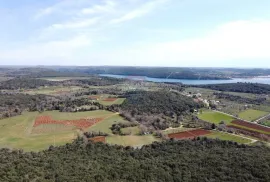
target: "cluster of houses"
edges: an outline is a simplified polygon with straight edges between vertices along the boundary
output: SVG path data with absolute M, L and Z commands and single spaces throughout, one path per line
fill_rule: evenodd
M 183 94 L 186 95 L 188 97 L 190 97 L 194 99 L 194 101 L 199 103 L 199 102 L 203 103 L 206 108 L 213 107 L 211 108 L 215 107 L 215 108 L 222 103 L 219 102 L 221 101 L 215 100 L 209 100 L 202 98 L 202 94 L 200 93 L 193 94 L 189 93 L 185 93 L 187 94 Z

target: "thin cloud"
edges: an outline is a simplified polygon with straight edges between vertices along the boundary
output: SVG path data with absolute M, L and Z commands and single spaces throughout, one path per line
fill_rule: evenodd
M 86 28 L 90 26 L 94 25 L 101 19 L 98 17 L 94 17 L 96 18 L 85 19 L 81 19 L 74 21 L 65 22 L 65 23 L 54 24 L 49 27 L 49 29 L 73 29 L 82 28 Z
M 108 0 L 110 1 L 106 1 L 105 4 L 101 5 L 95 5 L 89 8 L 83 8 L 80 13 L 84 15 L 92 14 L 101 13 L 111 12 L 115 11 L 115 8 L 117 3 L 114 1 Z
M 66 14 L 71 14 L 81 9 L 81 7 L 89 6 L 90 2 L 89 0 L 63 0 L 59 2 L 48 7 L 46 7 L 42 9 L 38 10 L 38 12 L 34 15 L 34 19 L 37 20 L 44 17 L 49 16 L 50 16 L 57 13 Z
M 155 9 L 162 4 L 166 3 L 169 0 L 154 0 L 156 1 L 151 1 L 147 3 L 146 3 L 139 8 L 137 9 L 135 9 L 123 15 L 122 17 L 114 19 L 110 21 L 111 24 L 115 24 L 131 20 L 137 18 L 141 17 L 151 12 Z

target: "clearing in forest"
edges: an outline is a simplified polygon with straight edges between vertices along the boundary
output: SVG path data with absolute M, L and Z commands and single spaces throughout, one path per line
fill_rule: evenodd
M 103 105 L 108 106 L 115 104 L 118 104 L 119 105 L 123 103 L 125 99 L 126 98 L 118 98 L 115 96 L 110 95 L 106 94 L 101 94 L 103 95 L 91 95 L 87 97 L 90 99 L 96 101 Z

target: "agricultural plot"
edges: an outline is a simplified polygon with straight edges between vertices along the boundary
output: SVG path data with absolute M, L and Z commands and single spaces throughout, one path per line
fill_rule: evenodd
M 60 123 L 55 124 L 55 123 L 43 125 L 37 125 L 36 128 L 32 126 L 34 126 L 36 118 L 43 116 L 50 116 L 54 120 L 78 120 L 82 118 L 103 118 L 105 119 L 98 123 L 97 124 L 110 120 L 110 117 L 114 118 L 113 121 L 116 120 L 121 119 L 121 117 L 112 112 L 99 110 L 95 111 L 72 113 L 63 113 L 56 111 L 47 111 L 43 113 L 33 112 L 26 112 L 19 116 L 14 117 L 0 120 L 0 147 L 16 148 L 23 149 L 26 151 L 39 151 L 48 148 L 51 144 L 56 146 L 65 144 L 70 142 L 77 137 L 80 133 L 75 125 L 69 125 L 67 126 Z M 42 132 L 38 131 L 42 129 L 44 130 Z M 91 126 L 95 128 L 95 125 Z M 37 131 L 39 133 L 34 133 Z
M 76 91 L 82 89 L 81 87 L 75 86 L 64 87 L 58 86 L 52 86 L 48 87 L 41 87 L 37 89 L 25 90 L 24 89 L 24 93 L 31 94 L 40 94 L 55 95 L 59 95 L 71 93 L 71 92 Z
M 239 118 L 249 121 L 253 121 L 262 117 L 270 113 L 267 112 L 258 110 L 251 109 L 247 109 L 249 110 L 246 110 L 242 112 L 241 112 L 238 114 Z
M 240 136 L 235 135 L 223 132 L 213 131 L 212 130 L 211 134 L 205 136 L 208 138 L 218 139 L 223 140 L 233 141 L 239 143 L 248 144 L 246 143 L 251 143 L 252 141 L 252 140 L 245 138 L 244 138 Z
M 106 117 L 100 122 L 89 128 L 87 131 L 102 132 L 106 133 L 110 135 L 114 135 L 113 134 L 110 128 L 113 124 L 122 123 L 129 123 L 129 121 L 125 120 L 121 117 L 120 117 L 118 113 L 114 113 L 113 115 L 110 115 Z
M 266 134 L 270 135 L 270 128 L 266 127 L 256 124 L 252 123 L 239 120 L 236 120 L 232 121 L 230 125 L 228 126 L 232 128 L 234 127 L 237 128 L 244 129 L 252 131 L 258 132 L 262 134 Z
M 89 138 L 89 141 L 95 142 L 99 142 L 106 143 L 106 137 L 104 136 L 96 136 L 98 137 Z
M 196 130 L 191 130 L 177 133 L 173 133 L 169 134 L 168 135 L 169 138 L 180 139 L 180 140 L 183 139 L 193 139 L 197 137 L 207 135 L 211 133 L 210 131 L 201 129 L 194 129 Z
M 106 137 L 106 142 L 109 144 L 113 144 L 126 146 L 141 147 L 141 146 L 150 144 L 154 142 L 155 141 L 160 141 L 160 140 L 156 138 L 152 135 L 134 136 L 136 135 L 120 136 L 115 136 L 117 135 L 113 136 Z
M 203 113 L 198 115 L 199 119 L 206 121 L 211 123 L 218 124 L 222 121 L 226 122 L 224 123 L 226 124 L 230 123 L 230 122 L 235 119 L 234 118 L 225 114 L 217 112 L 211 111 L 203 111 Z
M 54 131 L 58 131 L 72 129 L 79 129 L 83 130 L 88 128 L 97 123 L 103 120 L 103 118 L 91 118 L 93 117 L 82 118 L 74 120 L 55 120 L 53 119 L 49 116 L 38 116 L 35 120 L 33 127 L 33 131 L 36 132 L 40 133 Z
M 248 143 L 252 142 L 252 140 L 231 134 L 217 131 L 211 131 L 200 129 L 192 129 L 194 130 L 183 131 L 185 132 L 172 133 L 168 134 L 169 139 L 170 138 L 181 139 L 193 139 L 197 137 L 204 136 L 208 138 L 212 138 L 215 139 L 217 138 L 221 140 L 225 140 L 232 141 L 240 143 Z
M 111 105 L 116 104 L 120 105 L 121 104 L 124 102 L 125 98 L 119 98 L 115 97 L 105 94 L 101 95 L 92 95 L 87 97 L 90 99 L 96 101 L 103 105 L 107 106 Z

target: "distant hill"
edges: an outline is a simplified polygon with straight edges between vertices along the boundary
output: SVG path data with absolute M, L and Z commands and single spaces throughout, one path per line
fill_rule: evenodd
M 248 93 L 259 94 L 270 94 L 270 85 L 266 84 L 252 83 L 229 83 L 227 84 L 217 84 L 203 85 L 191 86 L 193 87 L 197 87 L 204 88 L 221 91 L 236 92 Z

